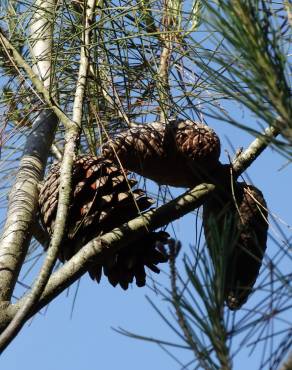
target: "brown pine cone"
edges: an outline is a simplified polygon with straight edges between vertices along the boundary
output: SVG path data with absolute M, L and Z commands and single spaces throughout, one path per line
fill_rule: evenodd
M 232 310 L 238 309 L 246 302 L 258 276 L 266 248 L 268 226 L 267 219 L 268 216 L 266 203 L 260 190 L 253 186 L 242 183 L 236 183 L 234 188 L 236 201 L 236 206 L 232 195 L 226 193 L 216 194 L 205 203 L 203 207 L 203 223 L 207 245 L 215 265 L 219 262 L 218 253 L 223 253 L 227 261 L 225 271 L 221 271 L 225 276 L 224 296 L 228 307 Z
M 140 189 L 132 189 L 136 184 L 136 180 L 125 177 L 119 168 L 109 160 L 99 157 L 87 155 L 78 157 L 73 165 L 72 184 L 72 203 L 69 209 L 66 237 L 62 244 L 63 248 L 59 258 L 63 261 L 70 259 L 80 248 L 93 238 L 110 231 L 137 216 L 152 205 L 154 201 L 150 198 Z M 147 266 L 155 272 L 160 272 L 156 266 L 159 262 L 167 262 L 167 257 L 160 245 L 166 243 L 169 235 L 161 232 L 149 232 L 146 236 L 107 258 L 102 265 L 96 263 L 89 267 L 90 276 L 100 282 L 102 267 L 109 280 L 114 286 L 119 283 L 124 289 L 128 288 L 128 283 L 133 281 L 134 276 L 139 287 L 145 285 L 145 271 L 143 267 Z M 59 174 L 60 164 L 56 163 L 51 168 L 40 192 L 39 202 L 41 222 L 51 235 L 53 231 L 58 201 Z
M 145 266 L 154 272 L 159 273 L 160 271 L 156 265 L 159 263 L 163 263 L 168 261 L 166 250 L 164 249 L 164 245 L 168 243 L 169 234 L 163 231 L 154 233 L 154 232 L 149 233 L 142 239 L 130 244 L 118 253 L 113 260 L 108 260 L 104 267 L 104 273 L 112 285 L 115 286 L 119 283 L 122 288 L 126 290 L 129 284 L 133 282 L 134 276 L 138 287 L 144 286 L 146 282 Z M 140 244 L 137 248 L 136 244 Z
M 160 184 L 169 185 L 179 187 L 193 187 L 212 178 L 214 171 L 221 166 L 219 161 L 220 151 L 220 143 L 219 139 L 213 130 L 206 125 L 188 120 L 174 120 L 167 124 L 157 122 L 147 125 L 133 127 L 121 133 L 111 140 L 103 145 L 103 153 L 106 158 L 110 158 L 117 163 L 121 163 L 123 167 L 155 181 Z

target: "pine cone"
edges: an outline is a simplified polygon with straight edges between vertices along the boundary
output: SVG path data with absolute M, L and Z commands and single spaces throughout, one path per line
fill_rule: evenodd
M 167 125 L 157 122 L 147 125 L 133 127 L 126 131 L 121 133 L 111 140 L 103 145 L 103 152 L 104 156 L 111 159 L 116 162 L 120 161 L 124 168 L 128 169 L 157 182 L 157 183 L 179 187 L 193 187 L 211 178 L 214 172 L 220 165 L 219 159 L 220 153 L 220 143 L 219 139 L 213 130 L 206 125 L 188 120 L 174 120 Z
M 207 245 L 215 265 L 218 260 L 218 253 L 222 253 L 226 257 L 225 284 L 224 296 L 228 307 L 232 310 L 238 309 L 246 302 L 256 280 L 258 276 L 266 248 L 267 234 L 268 229 L 266 203 L 260 190 L 253 186 L 242 183 L 235 183 L 235 191 L 236 205 L 231 195 L 226 193 L 216 194 L 205 203 L 203 207 L 203 223 Z
M 156 265 L 159 263 L 163 263 L 169 261 L 164 246 L 168 241 L 169 236 L 168 233 L 160 231 L 155 233 L 153 232 L 149 233 L 142 239 L 138 241 L 139 245 L 138 249 L 135 243 L 129 244 L 126 248 L 122 249 L 117 255 L 116 253 L 114 260 L 108 260 L 104 267 L 104 273 L 112 285 L 115 286 L 119 283 L 122 288 L 126 290 L 129 284 L 133 282 L 135 276 L 136 284 L 139 287 L 145 286 L 146 280 L 145 266 L 146 266 L 155 273 L 159 273 L 160 271 Z
M 64 247 L 59 257 L 63 261 L 70 259 L 80 248 L 93 238 L 108 232 L 135 217 L 152 205 L 154 201 L 150 198 L 140 189 L 132 189 L 136 184 L 136 180 L 125 177 L 118 167 L 109 160 L 89 155 L 78 157 L 74 163 L 72 178 L 72 203 L 69 209 L 66 237 L 62 244 Z M 167 262 L 167 257 L 161 246 L 166 243 L 169 235 L 161 232 L 150 232 L 143 239 L 129 245 L 113 255 L 107 257 L 103 264 L 94 264 L 89 267 L 90 276 L 100 282 L 102 267 L 109 280 L 114 286 L 119 283 L 124 289 L 128 288 L 128 283 L 133 281 L 134 276 L 139 287 L 145 285 L 145 271 L 143 267 L 147 266 L 155 272 L 160 272 L 156 266 L 159 262 Z M 53 231 L 58 201 L 58 193 L 60 164 L 56 163 L 51 169 L 40 192 L 39 202 L 41 222 L 51 235 Z M 135 244 L 140 244 L 136 248 Z

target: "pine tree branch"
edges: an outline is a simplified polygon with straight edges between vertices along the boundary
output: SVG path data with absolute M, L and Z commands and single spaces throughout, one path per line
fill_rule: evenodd
M 57 118 L 53 112 L 42 110 L 34 122 L 31 133 L 28 137 L 20 164 L 16 179 L 9 196 L 9 205 L 5 224 L 0 243 L 0 301 L 10 301 L 11 296 L 22 264 L 26 254 L 31 237 L 31 228 L 34 222 L 37 207 L 38 191 L 38 182 L 42 180 L 47 159 L 51 144 L 53 140 L 55 129 L 57 125 Z
M 9 195 L 9 205 L 7 213 L 7 217 L 0 243 L 0 264 L 1 268 L 0 279 L 0 301 L 10 301 L 18 275 L 26 254 L 31 237 L 32 227 L 34 223 L 38 197 L 38 183 L 42 179 L 48 155 L 54 136 L 55 131 L 58 121 L 54 113 L 49 111 L 42 111 L 33 124 L 32 131 L 27 140 L 15 183 Z M 40 85 L 45 90 L 39 78 L 25 62 L 15 48 L 13 47 L 0 30 L 0 42 L 7 57 L 18 73 L 20 78 L 23 78 L 19 67 L 26 68 L 36 85 Z M 43 12 L 45 8 L 46 21 L 42 23 L 41 31 L 42 37 L 47 38 L 44 42 L 36 39 L 40 35 L 36 29 L 34 49 L 42 54 L 36 56 L 42 64 L 42 58 L 47 58 L 48 48 L 51 47 L 52 27 L 46 27 L 43 30 L 44 23 L 48 21 L 47 13 L 52 11 L 52 3 L 42 2 Z M 46 61 L 46 80 L 49 81 L 51 68 Z M 46 49 L 47 51 L 46 55 L 43 54 L 44 44 L 48 42 Z M 42 46 L 39 48 L 38 42 L 42 42 Z
M 33 69 L 35 73 L 42 81 L 45 88 L 49 90 L 52 86 L 51 82 L 52 74 L 51 70 L 52 66 L 51 64 L 52 52 L 53 29 L 54 13 L 54 7 L 57 0 L 37 0 L 34 5 L 35 9 L 36 9 L 30 22 L 30 40 L 32 53 L 35 63 Z
M 81 128 L 81 124 L 83 109 L 83 103 L 89 63 L 89 53 L 91 29 L 90 25 L 93 19 L 96 1 L 94 0 L 88 0 L 85 16 L 84 29 L 80 57 L 80 64 L 73 108 L 73 123 L 66 126 L 66 130 L 64 156 L 60 169 L 60 181 L 58 203 L 54 231 L 47 251 L 45 260 L 30 292 L 28 293 L 27 298 L 7 327 L 0 336 L 0 353 L 5 349 L 18 333 L 24 324 L 29 313 L 38 301 L 45 288 L 58 256 L 60 246 L 64 235 L 70 200 L 72 176 L 72 170 L 78 138 Z M 39 5 L 45 6 L 48 4 L 44 3 Z M 47 10 L 44 7 L 43 12 Z
M 170 104 L 169 99 L 170 95 L 169 74 L 171 57 L 173 48 L 173 34 L 170 32 L 173 19 L 173 15 L 171 13 L 172 9 L 169 9 L 169 5 L 166 1 L 164 4 L 162 20 L 164 31 L 169 31 L 165 35 L 161 35 L 162 42 L 161 43 L 161 50 L 160 61 L 158 69 L 157 78 L 157 88 L 159 96 L 160 108 L 160 121 L 166 123 L 169 116 L 168 112 L 169 110 L 168 108 Z
M 233 162 L 232 166 L 234 173 L 234 177 L 236 178 L 250 166 L 255 160 L 267 147 L 280 132 L 276 121 L 275 126 L 271 126 L 265 129 L 265 131 L 254 140 L 245 151 L 238 155 Z
M 51 276 L 45 289 L 40 299 L 29 313 L 27 319 L 51 301 L 87 271 L 88 266 L 94 261 L 101 261 L 109 254 L 114 253 L 128 244 L 136 240 L 151 230 L 154 230 L 179 218 L 202 205 L 211 192 L 216 188 L 211 184 L 202 184 L 157 209 L 151 210 L 140 216 L 130 221 L 123 226 L 115 229 L 99 238 L 94 239 L 88 243 L 76 254 Z M 15 304 L 10 306 L 6 311 L 4 309 L 0 314 L 0 327 L 3 330 L 8 323 L 16 314 L 29 296 L 25 296 Z
M 205 65 L 202 61 L 197 61 L 208 77 L 221 92 L 241 103 L 269 125 L 273 125 L 273 122 L 277 116 L 281 118 L 281 134 L 287 141 L 286 147 L 288 148 L 292 138 L 291 117 L 292 108 L 291 91 L 291 84 L 289 74 L 289 65 L 283 46 L 286 42 L 279 28 L 276 13 L 271 2 L 262 1 L 266 6 L 259 6 L 260 2 L 237 0 L 222 0 L 215 5 L 206 0 L 202 0 L 209 14 L 206 20 L 216 34 L 221 35 L 224 40 L 218 49 L 216 54 L 211 54 L 213 65 Z M 226 69 L 228 73 L 222 72 Z

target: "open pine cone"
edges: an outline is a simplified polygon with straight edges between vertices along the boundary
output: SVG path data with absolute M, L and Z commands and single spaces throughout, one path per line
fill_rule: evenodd
M 195 122 L 188 120 L 173 120 L 166 124 L 157 122 L 147 125 L 133 127 L 119 134 L 113 139 L 103 145 L 103 153 L 105 157 L 123 165 L 123 167 L 155 181 L 160 184 L 169 185 L 179 187 L 193 187 L 211 178 L 213 174 L 221 165 L 219 161 L 220 151 L 220 143 L 219 139 L 213 130 L 205 124 Z
M 214 263 L 218 263 L 218 253 L 222 253 L 226 262 L 225 277 L 224 296 L 228 307 L 232 310 L 238 309 L 246 302 L 256 280 L 258 276 L 266 247 L 267 235 L 268 228 L 266 203 L 260 190 L 253 186 L 242 183 L 236 183 L 234 188 L 236 203 L 232 196 L 226 193 L 216 194 L 205 203 L 203 207 L 203 223 L 207 245 Z
M 62 261 L 70 259 L 80 248 L 93 238 L 110 231 L 137 216 L 153 204 L 153 200 L 145 195 L 141 189 L 133 189 L 137 181 L 124 176 L 120 169 L 109 160 L 99 157 L 87 155 L 78 157 L 74 162 L 72 180 L 72 203 L 70 207 L 65 240 L 63 242 L 63 248 L 59 257 Z M 106 258 L 102 265 L 95 263 L 90 266 L 88 270 L 91 277 L 99 282 L 102 274 L 102 267 L 111 284 L 115 286 L 119 284 L 125 290 L 135 277 L 137 286 L 145 286 L 145 265 L 157 274 L 159 270 L 156 265 L 167 260 L 163 245 L 167 243 L 169 235 L 164 232 L 149 232 L 146 236 L 134 243 L 130 244 L 118 252 Z M 53 231 L 58 201 L 59 174 L 60 164 L 56 163 L 51 168 L 40 192 L 39 202 L 41 222 L 51 235 Z

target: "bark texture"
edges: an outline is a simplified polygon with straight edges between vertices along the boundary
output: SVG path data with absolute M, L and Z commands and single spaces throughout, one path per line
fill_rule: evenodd
M 37 117 L 34 123 L 32 131 L 28 138 L 18 172 L 15 183 L 9 196 L 9 207 L 6 221 L 0 243 L 0 301 L 9 301 L 11 297 L 18 275 L 26 254 L 31 237 L 31 229 L 35 219 L 35 213 L 37 208 L 38 188 L 38 184 L 42 179 L 51 143 L 52 143 L 56 127 L 58 122 L 57 118 L 53 112 L 43 110 Z

